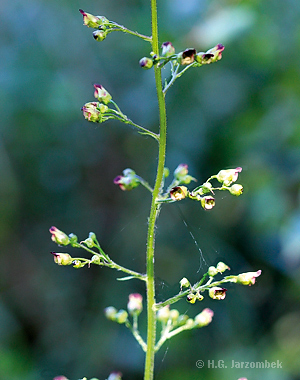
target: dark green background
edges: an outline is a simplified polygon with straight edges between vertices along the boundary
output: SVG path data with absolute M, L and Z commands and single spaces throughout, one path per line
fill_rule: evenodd
M 61 373 L 74 380 L 84 376 L 105 379 L 112 370 L 122 371 L 125 379 L 142 379 L 144 358 L 140 348 L 125 327 L 106 320 L 102 310 L 107 306 L 126 307 L 128 294 L 135 292 L 145 293 L 143 285 L 136 281 L 122 283 L 115 281 L 119 273 L 97 266 L 80 270 L 55 265 L 49 252 L 58 249 L 75 255 L 74 251 L 59 248 L 50 240 L 49 227 L 54 225 L 68 233 L 72 232 L 85 239 L 90 230 L 95 232 L 103 248 L 117 262 L 138 271 L 145 270 L 145 244 L 150 196 L 143 187 L 125 194 L 113 184 L 113 178 L 129 167 L 153 184 L 157 160 L 156 143 L 127 126 L 113 121 L 98 126 L 84 120 L 80 109 L 85 102 L 93 100 L 93 83 L 101 83 L 110 92 L 125 114 L 138 123 L 157 132 L 157 104 L 152 70 L 144 71 L 138 65 L 139 58 L 149 54 L 149 45 L 135 37 L 115 32 L 100 44 L 91 37 L 92 30 L 83 26 L 79 8 L 94 14 L 99 14 L 144 34 L 150 34 L 150 1 L 143 0 L 74 0 L 2 0 L 0 16 L 0 98 L 1 120 L 0 166 L 1 170 L 0 231 L 0 378 L 14 380 L 49 380 Z M 178 281 L 185 276 L 196 282 L 206 268 L 222 260 L 230 266 L 233 274 L 261 269 L 263 273 L 254 287 L 228 286 L 226 299 L 220 302 L 207 299 L 192 306 L 183 300 L 174 306 L 193 317 L 207 306 L 216 312 L 210 327 L 181 334 L 165 345 L 157 356 L 156 380 L 182 379 L 233 380 L 244 376 L 251 380 L 295 380 L 300 378 L 300 309 L 299 305 L 300 225 L 299 194 L 300 170 L 300 4 L 298 0 L 243 1 L 159 0 L 160 43 L 171 40 L 178 51 L 191 46 L 202 52 L 220 42 L 226 46 L 221 62 L 189 71 L 177 81 L 167 95 L 168 123 L 167 165 L 172 172 L 179 163 L 188 163 L 191 173 L 200 183 L 223 168 L 244 167 L 239 179 L 245 188 L 243 196 L 237 199 L 224 193 L 217 195 L 217 206 L 210 212 L 204 212 L 198 203 L 185 201 L 163 207 L 158 225 L 156 259 L 157 299 L 162 300 L 178 291 Z M 230 369 L 232 361 L 281 361 L 283 369 Z M 228 369 L 196 369 L 196 360 L 225 360 Z M 190 233 L 194 236 L 203 253 L 203 261 Z

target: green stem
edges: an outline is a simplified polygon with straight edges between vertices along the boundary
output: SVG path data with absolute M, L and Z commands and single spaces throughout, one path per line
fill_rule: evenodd
M 152 42 L 152 38 L 148 36 L 141 34 L 137 32 L 132 31 L 125 27 L 121 25 L 114 22 L 112 22 L 109 24 L 116 28 L 112 30 L 117 31 L 122 31 L 122 32 L 136 36 L 146 41 L 151 43 Z
M 154 267 L 155 226 L 156 221 L 161 205 L 156 202 L 159 196 L 163 179 L 166 150 L 166 132 L 167 128 L 165 98 L 163 93 L 161 71 L 159 67 L 154 67 L 156 87 L 158 101 L 159 113 L 160 130 L 159 149 L 158 164 L 155 184 L 152 195 L 152 200 L 149 219 L 148 222 L 147 245 L 147 257 L 146 261 L 147 265 L 147 278 L 146 282 L 147 290 L 147 348 L 145 362 L 144 380 L 152 380 L 154 373 L 155 342 L 156 340 L 156 313 L 154 308 L 155 304 L 155 290 Z M 158 39 L 157 6 L 156 0 L 151 0 L 152 39 L 152 51 L 159 56 Z

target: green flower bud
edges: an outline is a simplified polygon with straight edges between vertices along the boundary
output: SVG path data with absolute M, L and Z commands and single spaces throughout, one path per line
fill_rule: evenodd
M 104 40 L 107 36 L 108 32 L 107 31 L 102 29 L 98 29 L 98 30 L 93 31 L 93 36 L 96 41 L 100 41 L 100 42 Z
M 171 319 L 173 323 L 177 322 L 178 319 L 180 314 L 179 315 L 179 311 L 176 309 L 171 309 L 170 312 L 169 318 Z
M 70 239 L 69 238 L 65 233 L 53 226 L 49 229 L 49 230 L 52 236 L 51 237 L 52 241 L 56 242 L 57 244 L 65 246 L 69 244 L 70 243 Z
M 179 53 L 177 56 L 177 61 L 182 65 L 188 65 L 194 62 L 196 53 L 196 50 L 193 48 L 189 48 L 184 51 Z
M 240 274 L 237 276 L 237 280 L 236 282 L 241 284 L 244 285 L 248 285 L 250 286 L 255 284 L 256 278 L 260 276 L 262 271 L 260 270 L 256 271 L 258 272 L 249 272 Z
M 166 323 L 168 320 L 170 316 L 170 305 L 167 305 L 157 311 L 157 319 L 158 321 Z
M 175 187 L 171 189 L 170 193 L 170 197 L 175 201 L 179 201 L 185 199 L 188 194 L 188 189 L 184 186 L 175 186 Z
M 190 329 L 194 327 L 194 320 L 191 318 L 187 319 L 187 320 L 185 324 L 186 327 Z
M 105 307 L 104 311 L 106 318 L 110 320 L 114 321 L 116 320 L 116 316 L 118 312 L 116 308 L 112 306 L 110 306 L 106 308 Z
M 89 238 L 93 240 L 94 242 L 96 239 L 96 234 L 94 232 L 90 232 L 89 234 Z
M 168 57 L 174 54 L 175 54 L 175 49 L 172 44 L 171 42 L 164 42 L 161 47 L 162 47 L 162 53 L 161 55 L 165 57 Z
M 216 267 L 212 266 L 211 265 L 208 269 L 208 272 L 209 276 L 213 277 L 219 273 L 219 272 Z
M 218 272 L 222 273 L 226 271 L 224 270 L 230 270 L 230 267 L 225 264 L 226 263 L 220 262 L 217 265 L 216 270 L 217 268 Z
M 120 324 L 122 324 L 126 322 L 128 317 L 128 313 L 124 310 L 122 309 L 118 311 L 115 317 L 115 321 Z
M 213 193 L 212 188 L 212 186 L 210 182 L 207 182 L 203 184 L 199 190 L 199 194 L 202 195 L 209 193 Z
M 184 314 L 185 315 L 180 315 L 177 320 L 177 325 L 185 325 L 189 319 L 188 315 Z
M 215 199 L 211 196 L 205 196 L 201 198 L 201 205 L 205 210 L 209 210 L 213 208 L 215 205 Z
M 95 245 L 94 241 L 90 238 L 88 238 L 86 239 L 80 243 L 84 243 L 88 248 L 93 248 Z
M 219 287 L 211 287 L 209 290 L 209 296 L 213 299 L 219 300 L 223 300 L 225 298 L 227 289 Z
M 181 291 L 183 287 L 189 287 L 190 285 L 190 283 L 188 279 L 184 277 L 184 279 L 183 277 L 180 281 L 180 285 Z
M 239 184 L 236 184 L 232 185 L 229 189 L 230 193 L 233 195 L 238 196 L 242 194 L 243 192 L 243 186 Z
M 69 237 L 70 243 L 72 246 L 76 243 L 77 243 L 78 239 L 76 235 L 72 233 L 68 235 L 70 236 Z
M 76 259 L 72 261 L 72 263 L 73 267 L 77 269 L 81 268 L 85 266 L 86 262 L 83 262 L 79 260 Z
M 135 293 L 129 295 L 129 301 L 127 305 L 127 309 L 130 315 L 132 316 L 136 315 L 137 317 L 141 312 L 143 308 L 143 306 L 142 302 L 143 298 L 141 294 Z
M 179 164 L 175 170 L 174 171 L 174 178 L 179 181 L 181 182 L 186 176 L 188 173 L 188 165 L 186 164 Z
M 112 97 L 108 92 L 103 86 L 98 84 L 94 84 L 95 91 L 94 92 L 94 97 L 98 99 L 99 101 L 104 103 L 105 105 L 109 103 L 111 101 Z
M 69 254 L 65 253 L 59 253 L 51 252 L 52 255 L 54 255 L 54 262 L 59 265 L 68 265 L 72 264 L 73 259 Z
M 202 327 L 206 326 L 210 323 L 211 323 L 214 313 L 211 309 L 207 308 L 204 309 L 204 310 L 195 317 L 195 322 L 198 327 Z
M 97 255 L 93 255 L 90 261 L 90 264 L 101 265 L 101 258 Z
M 225 186 L 230 186 L 232 182 L 236 182 L 236 181 L 238 178 L 238 172 L 239 174 L 242 170 L 242 168 L 240 167 L 235 168 L 237 169 L 220 170 L 216 177 L 217 179 L 217 180 Z
M 164 169 L 164 176 L 165 178 L 169 177 L 170 172 L 168 168 L 166 166 Z
M 153 64 L 153 59 L 146 57 L 144 57 L 140 59 L 139 64 L 143 69 L 148 69 L 152 68 Z

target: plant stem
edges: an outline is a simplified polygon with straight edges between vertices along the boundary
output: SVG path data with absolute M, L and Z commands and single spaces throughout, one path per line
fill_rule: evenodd
M 146 283 L 147 289 L 147 348 L 145 364 L 144 380 L 152 380 L 154 372 L 155 342 L 156 340 L 156 311 L 154 310 L 155 300 L 154 258 L 155 234 L 155 224 L 161 205 L 157 202 L 161 189 L 163 178 L 166 150 L 166 131 L 167 127 L 166 122 L 166 113 L 165 98 L 163 93 L 161 73 L 161 69 L 155 66 L 154 69 L 157 94 L 159 111 L 159 115 L 160 129 L 158 165 L 155 184 L 152 195 L 152 201 L 148 223 L 147 246 L 147 256 L 146 260 L 147 266 L 147 279 Z M 159 56 L 158 41 L 157 5 L 156 0 L 151 0 L 152 39 L 152 51 Z

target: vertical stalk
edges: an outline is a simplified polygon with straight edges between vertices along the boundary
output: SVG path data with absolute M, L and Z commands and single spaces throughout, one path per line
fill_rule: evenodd
M 144 380 L 152 380 L 154 373 L 154 360 L 155 352 L 156 330 L 156 313 L 154 309 L 155 299 L 154 259 L 155 237 L 155 226 L 160 207 L 160 204 L 156 203 L 157 198 L 160 192 L 163 176 L 165 162 L 166 148 L 166 130 L 167 126 L 166 121 L 166 114 L 165 97 L 163 93 L 161 73 L 161 68 L 154 67 L 157 94 L 159 111 L 159 120 L 160 126 L 159 137 L 159 151 L 157 171 L 155 184 L 152 196 L 152 200 L 149 219 L 148 222 L 147 245 L 147 256 L 146 260 L 147 270 L 147 279 L 146 283 L 147 291 L 147 348 L 145 364 Z M 156 0 L 151 0 L 152 41 L 152 50 L 155 54 L 159 55 L 158 38 L 157 7 Z

